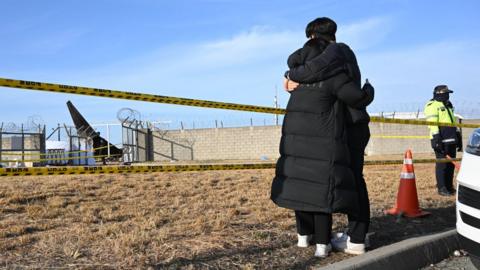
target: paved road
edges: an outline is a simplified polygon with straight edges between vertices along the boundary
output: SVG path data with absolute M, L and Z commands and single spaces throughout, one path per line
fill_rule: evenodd
M 476 270 L 476 268 L 472 265 L 468 256 L 461 256 L 457 257 L 453 256 L 451 257 L 431 266 L 423 268 L 423 270 L 435 270 L 440 269 L 445 270 L 443 269 L 450 270 Z

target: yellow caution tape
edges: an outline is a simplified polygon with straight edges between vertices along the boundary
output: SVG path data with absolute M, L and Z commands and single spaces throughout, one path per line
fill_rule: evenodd
M 371 138 L 391 139 L 430 139 L 430 136 L 424 136 L 406 135 L 372 135 Z
M 450 123 L 441 123 L 429 121 L 420 120 L 404 119 L 396 119 L 371 116 L 370 119 L 371 122 L 381 123 L 392 124 L 416 125 L 431 126 L 447 126 L 452 127 L 473 128 L 480 128 L 480 124 Z
M 106 174 L 129 173 L 142 173 L 165 172 L 197 171 L 222 170 L 233 170 L 256 169 L 269 169 L 274 168 L 275 164 L 213 164 L 209 165 L 153 165 L 149 166 L 145 165 L 133 166 L 81 166 L 75 167 L 71 166 L 67 167 L 49 167 L 27 168 L 0 168 L 0 176 L 17 176 L 40 175 L 61 175 L 84 174 Z
M 79 156 L 75 157 L 55 158 L 50 158 L 40 159 L 20 160 L 0 160 L 0 163 L 17 162 L 34 162 L 53 161 L 73 160 L 79 159 L 98 158 L 109 157 L 108 155 L 98 155 L 96 156 Z M 114 156 L 121 156 L 121 154 L 118 154 L 114 155 L 110 155 L 110 157 Z
M 214 108 L 233 110 L 258 112 L 278 114 L 284 114 L 286 110 L 267 107 L 229 103 L 183 98 L 140 93 L 103 89 L 66 85 L 28 81 L 0 78 L 0 86 L 52 92 L 61 93 L 67 93 L 102 97 L 122 99 L 142 101 L 180 105 L 201 107 Z
M 15 152 L 1 152 L 0 155 L 5 156 L 45 156 L 59 154 L 65 154 L 82 153 L 89 152 L 93 153 L 96 150 L 107 148 L 109 146 L 101 146 L 103 147 L 94 148 L 91 150 L 86 150 L 70 151 L 66 152 L 46 153 L 23 153 L 23 155 L 21 151 Z M 31 152 L 33 151 L 29 151 L 27 152 Z
M 22 168 L 0 168 L 0 177 L 11 176 L 50 175 L 66 175 L 89 174 L 110 174 L 143 173 L 166 172 L 202 171 L 223 170 L 235 170 L 258 169 L 273 169 L 277 165 L 274 163 L 259 163 L 257 164 L 220 164 L 176 165 L 146 165 L 124 166 L 78 166 L 56 167 L 44 167 Z M 377 161 L 366 161 L 364 165 L 396 165 L 403 164 L 403 160 L 381 160 Z M 454 159 L 450 160 L 446 159 L 423 159 L 419 160 L 414 160 L 414 163 L 428 163 L 443 162 L 460 161 L 460 159 Z
M 373 165 L 398 165 L 403 164 L 404 160 L 369 160 L 364 162 L 364 165 L 368 166 Z M 413 162 L 414 164 L 435 163 L 449 163 L 453 161 L 458 162 L 456 161 L 461 161 L 461 158 L 453 158 L 451 159 L 414 159 Z
M 67 85 L 30 81 L 0 78 L 0 86 L 15 88 L 44 91 L 60 93 L 65 93 L 112 98 L 151 102 L 180 105 L 222 109 L 254 112 L 276 114 L 285 114 L 286 109 L 242 104 L 220 102 L 185 98 L 157 95 L 123 91 Z M 371 122 L 395 124 L 424 125 L 439 125 L 439 123 L 419 120 L 399 119 L 394 119 L 379 117 L 371 117 Z M 480 124 L 441 123 L 442 126 L 449 126 L 469 128 L 479 128 Z

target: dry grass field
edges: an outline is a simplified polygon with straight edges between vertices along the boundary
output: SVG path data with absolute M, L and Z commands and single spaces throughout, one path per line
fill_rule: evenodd
M 302 249 L 296 247 L 296 236 L 293 213 L 275 206 L 269 199 L 270 185 L 274 170 L 250 170 L 246 171 L 227 171 L 85 176 L 28 177 L 0 178 L 0 267 L 11 269 L 137 269 L 303 269 L 335 262 L 349 257 L 341 253 L 334 253 L 324 260 L 313 258 L 314 247 Z M 372 249 L 407 238 L 444 230 L 455 226 L 454 199 L 437 196 L 434 182 L 433 164 L 415 165 L 417 180 L 417 187 L 422 208 L 431 212 L 430 216 L 419 219 L 404 219 L 384 215 L 383 210 L 391 207 L 395 203 L 401 165 L 379 166 L 366 166 L 366 177 L 370 193 L 372 214 L 371 237 Z M 342 230 L 347 220 L 342 215 L 336 215 L 334 224 L 335 230 Z

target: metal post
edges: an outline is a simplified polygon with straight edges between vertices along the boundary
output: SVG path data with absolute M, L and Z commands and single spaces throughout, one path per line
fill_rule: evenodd
M 148 144 L 147 152 L 148 150 L 147 154 L 148 158 L 147 161 L 154 161 L 154 151 L 153 136 L 153 132 L 151 128 L 152 126 L 147 129 L 147 146 Z
M 174 160 L 174 145 L 172 141 L 171 144 L 171 159 Z
M 59 122 L 57 127 L 58 129 L 58 141 L 62 140 L 61 139 L 61 128 Z
M 70 147 L 69 152 L 72 152 L 73 150 L 73 143 L 72 139 L 73 139 L 72 133 L 72 129 L 70 126 L 69 135 Z M 67 159 L 67 163 L 69 164 L 73 164 L 73 159 Z M 72 153 L 71 153 L 69 153 L 67 157 L 69 158 L 74 156 L 73 155 Z
M 76 136 L 78 144 L 78 150 L 76 151 L 80 151 L 82 150 L 81 147 L 81 139 L 78 134 Z M 80 166 L 82 162 L 82 159 L 80 158 L 81 156 L 82 152 L 78 152 L 77 155 L 79 156 L 77 156 L 79 159 L 76 159 L 80 162 L 78 162 Z
M 24 142 L 25 137 L 24 132 L 23 123 L 21 126 L 22 144 L 21 142 L 22 154 L 22 163 L 23 163 L 25 159 L 24 157 L 25 151 L 24 152 L 25 147 Z
M 41 159 L 44 159 L 46 156 L 46 125 L 44 125 L 43 130 L 43 131 L 40 136 L 40 153 L 44 155 L 40 155 Z M 41 164 L 44 165 L 46 164 L 46 161 L 43 161 L 39 163 Z
M 121 159 L 124 163 L 125 161 L 125 152 L 127 149 L 125 146 L 125 141 L 124 126 L 124 122 L 122 122 L 121 125 L 121 132 L 122 140 L 121 138 L 122 148 L 122 154 Z
M 136 159 L 134 159 L 138 162 L 140 161 L 139 152 L 139 148 L 138 131 L 139 126 L 138 121 L 135 126 L 136 126 L 135 133 L 135 138 L 136 154 Z
M 125 141 L 128 148 L 127 149 L 127 153 L 128 161 L 126 162 L 132 162 L 131 158 L 131 154 L 130 137 L 130 129 L 125 126 L 125 127 L 122 126 L 123 129 L 124 127 L 126 131 L 125 134 L 126 132 L 126 139 Z M 122 134 L 123 136 L 123 131 Z

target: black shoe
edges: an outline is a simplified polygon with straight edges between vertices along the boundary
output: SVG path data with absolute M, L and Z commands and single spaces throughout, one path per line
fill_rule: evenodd
M 442 196 L 451 196 L 455 194 L 451 192 L 445 187 L 440 188 L 438 190 L 438 194 Z
M 453 188 L 448 188 L 448 191 L 453 194 L 456 194 L 456 189 L 452 187 Z

